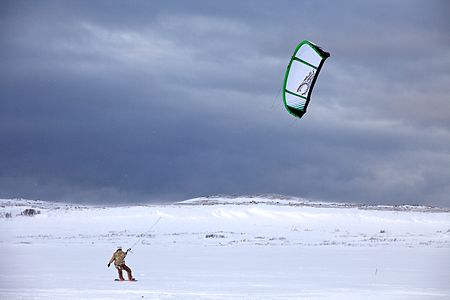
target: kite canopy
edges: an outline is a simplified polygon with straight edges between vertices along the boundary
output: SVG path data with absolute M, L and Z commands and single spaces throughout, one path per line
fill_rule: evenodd
M 309 103 L 311 94 L 317 78 L 324 62 L 330 55 L 329 53 L 323 50 L 318 46 L 307 40 L 303 40 L 296 48 L 287 68 L 284 81 L 283 94 L 283 98 L 284 104 L 287 110 L 296 117 L 301 118 L 306 112 L 307 107 Z

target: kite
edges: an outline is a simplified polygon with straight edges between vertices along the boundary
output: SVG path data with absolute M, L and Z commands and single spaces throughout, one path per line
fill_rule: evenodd
M 313 88 L 324 62 L 330 55 L 330 54 L 308 40 L 303 40 L 297 46 L 287 68 L 284 80 L 283 93 L 283 99 L 286 109 L 293 115 L 300 118 L 305 114 L 309 103 Z

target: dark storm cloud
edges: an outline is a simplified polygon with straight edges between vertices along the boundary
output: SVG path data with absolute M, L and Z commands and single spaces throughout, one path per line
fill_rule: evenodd
M 220 4 L 208 1 L 189 3 L 181 1 L 147 2 L 98 1 L 94 2 L 14 2 L 2 3 L 1 34 L 0 139 L 0 197 L 20 197 L 79 201 L 146 201 L 177 200 L 205 194 L 281 193 L 327 200 L 379 203 L 411 203 L 449 206 L 450 178 L 450 105 L 448 99 L 450 89 L 448 19 L 446 1 L 387 2 L 367 3 L 352 2 L 324 3 L 315 1 L 270 3 L 247 1 L 241 4 Z M 332 53 L 319 79 L 308 114 L 297 122 L 282 107 L 279 92 L 287 62 L 297 42 L 304 37 L 313 40 Z

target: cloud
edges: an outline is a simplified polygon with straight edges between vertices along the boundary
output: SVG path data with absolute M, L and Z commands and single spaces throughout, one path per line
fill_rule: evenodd
M 383 2 L 375 4 L 343 2 L 329 6 L 314 2 L 302 2 L 302 10 L 287 9 L 299 3 L 286 1 L 279 5 L 263 2 L 248 2 L 237 5 L 202 3 L 187 5 L 183 2 L 157 3 L 138 2 L 125 8 L 118 2 L 69 2 L 64 5 L 50 1 L 39 4 L 27 3 L 8 4 L 2 19 L 0 90 L 0 138 L 7 142 L 0 150 L 0 197 L 21 197 L 92 202 L 176 200 L 207 194 L 281 193 L 329 200 L 392 204 L 409 203 L 449 206 L 450 175 L 445 167 L 449 162 L 449 63 L 447 21 L 441 10 L 446 4 L 438 2 L 426 6 L 421 2 L 395 3 Z M 287 61 L 301 38 L 310 38 L 332 53 L 318 80 L 308 112 L 302 120 L 296 120 L 284 110 L 279 96 Z

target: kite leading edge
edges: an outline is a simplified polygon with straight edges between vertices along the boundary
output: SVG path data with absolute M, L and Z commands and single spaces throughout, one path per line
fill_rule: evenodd
M 293 115 L 300 118 L 305 114 L 308 106 L 314 85 L 325 60 L 330 56 L 330 54 L 308 40 L 303 40 L 297 46 L 287 68 L 284 80 L 283 93 L 283 99 L 286 109 Z

